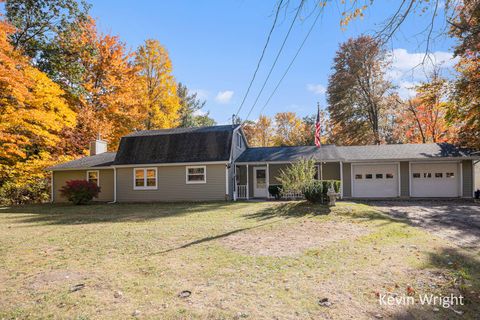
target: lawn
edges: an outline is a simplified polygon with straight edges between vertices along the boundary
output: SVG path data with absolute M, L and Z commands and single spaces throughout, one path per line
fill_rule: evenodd
M 462 250 L 402 220 L 393 220 L 364 204 L 341 202 L 331 209 L 299 202 L 242 202 L 232 203 L 214 203 L 89 205 L 85 206 L 53 205 L 32 206 L 0 209 L 0 319 L 27 318 L 111 319 L 115 318 L 206 319 L 369 319 L 373 318 L 396 319 L 437 319 L 451 318 L 472 319 L 480 315 L 480 258 L 478 254 Z M 448 308 L 421 305 L 383 306 L 378 303 L 381 295 L 402 297 L 409 293 L 416 298 L 424 294 L 446 295 L 451 293 L 465 296 L 465 305 Z

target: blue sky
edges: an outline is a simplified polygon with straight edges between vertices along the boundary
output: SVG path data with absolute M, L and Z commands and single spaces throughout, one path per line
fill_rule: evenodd
M 227 123 L 232 114 L 236 111 L 244 95 L 272 23 L 276 0 L 208 0 L 202 1 L 186 0 L 164 1 L 114 1 L 98 0 L 92 2 L 92 16 L 98 20 L 98 26 L 102 31 L 116 34 L 133 50 L 147 38 L 157 38 L 167 49 L 173 62 L 173 72 L 176 79 L 185 84 L 207 102 L 206 109 L 218 123 Z M 339 44 L 349 38 L 378 29 L 380 23 L 393 13 L 400 0 L 377 0 L 366 12 L 365 17 L 350 24 L 345 31 L 341 29 L 339 23 L 341 9 L 333 2 L 329 3 L 292 68 L 275 95 L 263 111 L 270 116 L 277 112 L 292 111 L 302 116 L 314 113 L 317 101 L 326 106 L 324 89 L 327 85 L 333 59 Z M 425 47 L 422 36 L 414 36 L 427 25 L 426 15 L 409 17 L 397 35 L 388 45 L 388 49 L 394 53 L 392 66 L 387 75 L 398 85 L 402 97 L 411 94 L 409 87 L 424 77 L 422 68 L 411 70 L 423 58 Z M 257 118 L 262 107 L 296 51 L 314 18 L 306 18 L 307 12 L 303 12 L 301 20 L 296 23 L 283 52 L 259 102 L 253 110 L 250 120 Z M 279 19 L 280 23 L 274 33 L 256 81 L 239 116 L 245 118 L 287 31 L 293 15 L 293 6 Z M 449 72 L 454 61 L 450 61 L 453 41 L 445 37 L 440 37 L 430 46 L 437 61 L 444 61 L 445 73 Z

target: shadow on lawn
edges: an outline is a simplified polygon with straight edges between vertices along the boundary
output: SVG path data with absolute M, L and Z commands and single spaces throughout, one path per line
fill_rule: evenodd
M 473 253 L 461 249 L 453 248 L 444 248 L 439 251 L 429 253 L 429 258 L 427 264 L 421 267 L 426 269 L 435 270 L 447 276 L 450 281 L 440 288 L 440 292 L 436 292 L 435 295 L 450 296 L 450 294 L 464 297 L 464 305 L 453 305 L 452 308 L 444 308 L 440 305 L 429 305 L 422 306 L 419 302 L 399 312 L 392 314 L 387 318 L 397 319 L 479 319 L 480 311 L 480 258 Z M 433 311 L 434 306 L 440 310 L 436 312 Z
M 261 221 L 270 219 L 275 218 L 296 218 L 308 216 L 324 215 L 328 215 L 331 211 L 329 207 L 325 205 L 313 204 L 306 201 L 296 201 L 294 202 L 283 202 L 278 204 L 261 210 L 256 212 L 244 215 L 245 218 L 250 219 L 255 219 Z
M 235 209 L 239 209 L 242 204 L 237 204 L 226 202 L 207 202 L 203 203 L 157 203 L 101 204 L 93 204 L 80 206 L 76 206 L 65 204 L 49 204 L 0 208 L 0 217 L 3 215 L 10 215 L 5 219 L 9 219 L 19 223 L 36 223 L 54 225 L 66 225 L 85 224 L 109 222 L 139 222 L 175 216 L 184 216 L 205 211 L 212 211 L 226 209 L 235 205 Z

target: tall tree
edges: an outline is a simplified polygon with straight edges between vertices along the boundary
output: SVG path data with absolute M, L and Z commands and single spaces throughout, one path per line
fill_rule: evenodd
M 459 73 L 455 86 L 455 91 L 453 97 L 455 103 L 451 105 L 448 116 L 451 123 L 456 123 L 460 122 L 462 124 L 459 132 L 460 143 L 465 146 L 476 148 L 480 149 L 480 5 L 477 0 L 464 0 L 462 6 L 457 7 L 458 14 L 455 20 L 451 22 L 450 33 L 458 39 L 458 44 L 454 53 L 460 58 L 455 68 Z
M 305 128 L 307 128 L 304 122 L 293 112 L 285 112 L 281 113 L 277 113 L 275 116 L 275 120 L 276 132 L 274 138 L 274 144 L 281 146 L 290 146 L 303 145 L 305 138 L 305 133 L 309 131 Z
M 456 134 L 455 128 L 447 123 L 446 118 L 447 109 L 449 104 L 448 100 L 448 81 L 440 77 L 436 70 L 427 82 L 422 83 L 415 88 L 417 92 L 416 97 L 407 101 L 399 117 L 399 125 L 404 131 L 405 142 L 418 143 L 454 142 Z
M 176 126 L 178 118 L 178 111 L 180 108 L 180 101 L 177 95 L 177 86 L 174 78 L 171 73 L 172 69 L 171 61 L 165 48 L 156 40 L 149 39 L 141 46 L 137 50 L 135 60 L 136 66 L 138 67 L 141 81 L 141 109 L 145 116 L 142 121 L 145 129 L 169 128 Z
M 88 11 L 90 7 L 85 1 L 69 0 L 8 0 L 5 5 L 6 17 L 8 21 L 17 29 L 9 36 L 14 49 L 20 49 L 31 58 L 35 58 L 34 62 L 44 71 L 42 68 L 44 60 L 48 55 L 47 51 L 55 50 L 55 37 L 60 33 L 70 28 L 75 25 L 80 21 L 84 21 L 88 16 Z M 60 53 L 57 50 L 56 54 Z
M 386 98 L 392 88 L 392 84 L 384 78 L 384 72 L 387 65 L 386 52 L 375 39 L 369 36 L 361 36 L 355 39 L 351 39 L 340 45 L 334 60 L 333 73 L 330 77 L 327 91 L 329 104 L 328 109 L 333 127 L 332 132 L 337 144 L 366 144 L 370 143 L 379 144 L 384 140 L 381 134 L 381 122 L 385 120 L 386 106 Z
M 274 129 L 272 121 L 268 116 L 264 115 L 260 115 L 256 122 L 247 122 L 244 126 L 244 131 L 250 146 L 265 147 L 272 146 L 274 142 Z
M 207 101 L 202 101 L 197 97 L 197 93 L 190 93 L 187 87 L 183 83 L 178 83 L 177 94 L 180 100 L 179 119 L 178 127 L 191 127 L 210 126 L 215 125 L 215 120 L 209 117 L 209 112 L 202 113 L 202 109 L 203 109 Z

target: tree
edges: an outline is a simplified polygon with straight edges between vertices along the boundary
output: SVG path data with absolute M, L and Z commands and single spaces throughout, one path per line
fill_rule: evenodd
M 145 115 L 142 120 L 143 127 L 148 130 L 162 128 L 170 128 L 176 126 L 178 118 L 178 112 L 180 108 L 180 101 L 177 95 L 177 86 L 175 80 L 171 74 L 172 68 L 171 61 L 165 48 L 156 40 L 149 39 L 145 41 L 144 45 L 140 46 L 137 50 L 135 58 L 135 65 L 139 68 L 141 97 L 141 112 Z
M 281 113 L 277 113 L 275 116 L 275 122 L 276 130 L 274 138 L 274 145 L 281 146 L 291 146 L 302 145 L 304 144 L 305 136 L 308 131 L 306 126 L 302 119 L 298 118 L 295 113 L 291 112 L 285 112 Z
M 305 123 L 305 132 L 303 142 L 304 140 L 304 145 L 315 145 L 315 134 L 316 126 L 317 114 L 312 114 L 303 118 L 303 122 Z M 330 143 L 331 137 L 331 131 L 329 117 L 326 111 L 322 110 L 320 112 L 320 139 L 322 144 L 326 144 Z
M 418 143 L 454 142 L 456 133 L 454 128 L 447 123 L 446 118 L 447 109 L 449 104 L 447 101 L 448 97 L 448 85 L 447 81 L 439 76 L 438 72 L 434 72 L 428 82 L 422 83 L 415 88 L 417 92 L 416 97 L 407 101 L 399 117 L 399 126 L 403 129 L 405 138 L 407 142 Z
M 256 122 L 251 121 L 246 123 L 243 129 L 247 139 L 249 145 L 259 147 L 265 147 L 272 146 L 274 142 L 274 130 L 271 118 L 261 114 Z
M 179 119 L 179 127 L 191 127 L 210 126 L 215 125 L 215 120 L 209 117 L 209 112 L 201 113 L 207 101 L 203 101 L 197 98 L 197 93 L 190 93 L 187 87 L 183 83 L 178 83 L 177 90 L 177 94 L 180 100 Z
M 383 139 L 381 132 L 381 122 L 385 120 L 386 108 L 386 99 L 393 85 L 383 77 L 387 63 L 385 50 L 371 36 L 362 36 L 355 39 L 350 39 L 341 45 L 334 59 L 333 73 L 329 78 L 329 83 L 327 91 L 330 117 L 332 124 L 332 134 L 337 144 L 380 144 Z
M 35 62 L 39 67 L 43 71 L 49 72 L 42 68 L 47 57 L 57 48 L 54 39 L 58 34 L 70 28 L 75 25 L 80 21 L 84 21 L 88 16 L 88 11 L 90 7 L 85 1 L 67 0 L 8 0 L 5 5 L 6 17 L 8 20 L 17 30 L 10 35 L 11 43 L 15 49 L 19 49 L 31 58 L 35 58 Z
M 458 39 L 458 44 L 454 53 L 460 57 L 459 61 L 456 66 L 458 76 L 455 86 L 453 97 L 454 104 L 451 105 L 447 115 L 448 120 L 452 123 L 461 123 L 459 134 L 460 143 L 465 146 L 480 149 L 480 31 L 480 7 L 477 1 L 469 0 L 465 0 L 462 6 L 457 7 L 458 14 L 455 20 L 451 22 L 450 33 Z

